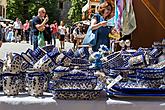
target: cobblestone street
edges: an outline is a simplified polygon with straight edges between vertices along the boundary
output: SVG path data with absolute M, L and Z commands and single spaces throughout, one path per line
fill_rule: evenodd
M 0 49 L 0 59 L 4 59 L 5 58 L 5 54 L 9 52 L 17 52 L 15 53 L 27 52 L 25 51 L 29 48 L 31 48 L 32 50 L 33 46 L 29 44 L 24 41 L 20 42 L 22 43 L 12 43 L 14 42 L 10 43 L 3 43 L 1 48 Z M 73 44 L 68 42 L 65 42 L 65 48 L 66 50 L 73 47 Z M 58 39 L 56 40 L 57 46 L 58 47 L 60 47 L 60 43 Z

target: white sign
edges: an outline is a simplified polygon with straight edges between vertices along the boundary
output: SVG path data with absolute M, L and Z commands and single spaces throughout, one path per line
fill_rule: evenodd
M 122 76 L 120 75 L 118 76 L 113 80 L 112 81 L 107 87 L 109 89 L 112 87 L 122 79 Z

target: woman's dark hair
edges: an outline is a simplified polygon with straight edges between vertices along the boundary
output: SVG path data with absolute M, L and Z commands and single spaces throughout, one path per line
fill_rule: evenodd
M 110 7 L 111 13 L 105 18 L 108 19 L 112 17 L 111 14 L 114 10 L 114 5 L 112 5 L 112 4 L 108 2 L 105 2 L 99 5 L 101 6 L 98 7 L 98 11 L 102 16 L 106 8 L 107 9 L 109 7 Z

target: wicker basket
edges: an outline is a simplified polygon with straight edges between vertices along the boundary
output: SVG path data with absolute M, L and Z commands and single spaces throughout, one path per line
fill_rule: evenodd
M 112 54 L 111 54 L 105 58 L 108 60 L 105 62 L 104 61 L 102 66 L 103 68 L 104 73 L 105 71 L 105 74 L 108 74 L 106 75 L 110 74 L 110 69 L 113 68 L 121 67 L 126 64 L 125 63 L 125 62 L 121 54 L 121 52 L 116 52 Z

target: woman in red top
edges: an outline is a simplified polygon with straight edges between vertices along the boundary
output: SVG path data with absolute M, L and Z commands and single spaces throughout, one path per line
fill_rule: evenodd
M 29 43 L 29 21 L 27 19 L 26 22 L 23 26 L 23 30 L 26 40 L 27 43 Z
M 58 30 L 58 25 L 56 21 L 55 20 L 51 26 L 52 34 L 52 40 L 54 40 L 54 44 L 56 47 L 56 38 Z

